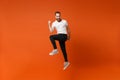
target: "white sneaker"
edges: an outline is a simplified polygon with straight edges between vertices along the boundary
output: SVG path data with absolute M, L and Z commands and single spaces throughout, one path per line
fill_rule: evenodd
M 57 54 L 58 52 L 57 48 L 56 50 L 55 48 L 53 51 L 48 54 L 51 55 L 51 56 Z
M 71 64 L 68 62 L 64 62 L 64 66 L 63 70 L 64 70 Z

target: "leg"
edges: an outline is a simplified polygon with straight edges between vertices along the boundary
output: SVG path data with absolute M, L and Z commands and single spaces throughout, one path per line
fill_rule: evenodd
M 60 45 L 64 58 L 65 62 L 68 62 L 66 50 L 65 41 L 59 41 Z
M 56 42 L 54 41 L 59 39 L 59 36 L 57 35 L 51 35 L 50 38 L 50 40 L 52 44 L 54 49 L 57 49 Z
M 60 41 L 60 45 L 62 50 L 65 62 L 64 61 L 64 66 L 63 70 L 65 70 L 70 64 L 68 61 L 67 56 L 65 44 L 65 41 Z

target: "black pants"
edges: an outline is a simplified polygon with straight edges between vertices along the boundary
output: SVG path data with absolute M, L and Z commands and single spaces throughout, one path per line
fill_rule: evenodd
M 65 62 L 66 61 L 68 61 L 67 56 L 65 43 L 67 39 L 67 34 L 57 34 L 55 35 L 51 35 L 50 38 L 52 44 L 54 49 L 58 49 L 57 48 L 55 40 L 58 40 L 63 54 Z

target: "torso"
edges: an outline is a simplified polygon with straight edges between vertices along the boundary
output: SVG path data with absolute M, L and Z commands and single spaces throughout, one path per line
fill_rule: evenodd
M 55 27 L 56 31 L 57 29 L 57 34 L 67 34 L 67 32 L 66 28 L 68 25 L 67 21 L 65 20 L 61 20 L 59 23 L 57 20 L 53 22 L 52 26 Z

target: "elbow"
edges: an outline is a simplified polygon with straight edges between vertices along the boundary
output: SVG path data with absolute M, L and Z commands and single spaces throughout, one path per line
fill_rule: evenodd
M 53 31 L 51 28 L 50 32 L 52 33 Z

